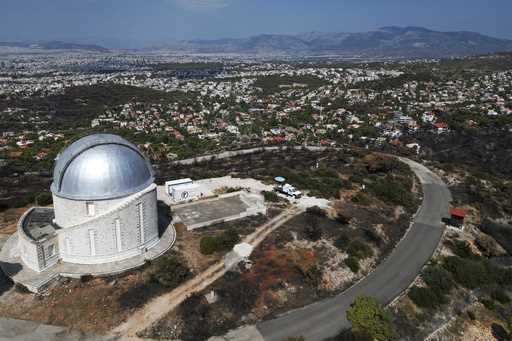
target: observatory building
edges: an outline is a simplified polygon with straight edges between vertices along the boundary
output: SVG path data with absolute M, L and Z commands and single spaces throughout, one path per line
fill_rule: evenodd
M 175 233 L 164 241 L 159 234 L 157 203 L 157 193 L 152 166 L 137 147 L 119 136 L 107 134 L 98 134 L 85 137 L 68 146 L 58 157 L 55 164 L 51 188 L 54 208 L 32 208 L 23 215 L 18 223 L 17 240 L 17 255 L 21 259 L 23 267 L 39 273 L 49 271 L 57 267 L 66 268 L 58 270 L 61 274 L 68 272 L 91 274 L 98 272 L 104 274 L 120 272 L 134 264 L 140 265 L 147 259 L 155 258 L 169 248 L 174 241 Z

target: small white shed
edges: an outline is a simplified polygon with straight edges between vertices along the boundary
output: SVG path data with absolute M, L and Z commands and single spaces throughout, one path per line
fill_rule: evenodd
M 201 197 L 202 195 L 201 187 L 198 184 L 194 183 L 192 179 L 188 178 L 184 179 L 180 179 L 166 182 L 165 184 L 166 190 L 170 197 L 172 201 L 176 203 L 186 201 L 197 199 Z

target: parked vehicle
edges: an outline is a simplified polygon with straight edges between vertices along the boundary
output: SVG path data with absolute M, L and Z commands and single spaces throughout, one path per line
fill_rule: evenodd
M 280 193 L 284 194 L 290 197 L 297 199 L 301 197 L 303 193 L 297 190 L 296 189 L 296 188 L 291 185 L 287 183 L 283 185 L 276 186 L 275 190 Z

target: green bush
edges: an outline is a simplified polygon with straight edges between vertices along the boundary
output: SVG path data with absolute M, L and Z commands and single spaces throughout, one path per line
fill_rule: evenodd
M 484 298 L 485 299 L 481 299 L 480 301 L 488 310 L 493 311 L 496 309 L 496 306 L 494 301 L 493 300 Z
M 53 203 L 53 201 L 52 194 L 49 192 L 40 192 L 42 193 L 37 194 L 35 198 L 37 203 L 37 205 L 43 206 L 47 206 Z
M 346 258 L 344 262 L 354 274 L 358 272 L 360 268 L 359 261 L 357 258 L 350 256 L 347 258 Z
M 350 239 L 348 235 L 344 234 L 342 234 L 335 240 L 334 245 L 335 246 L 339 249 L 343 250 L 346 249 L 350 242 Z
M 200 252 L 205 255 L 210 255 L 216 252 L 224 251 L 228 251 L 232 249 L 236 244 L 240 242 L 240 238 L 237 232 L 233 229 L 228 229 L 221 234 L 217 236 L 206 236 L 200 239 Z
M 190 277 L 191 273 L 188 267 L 187 267 L 179 260 L 177 256 L 173 255 L 169 255 L 158 258 L 155 263 L 155 270 L 151 273 L 151 278 L 153 282 L 157 283 L 166 288 L 172 289 L 178 286 Z
M 469 289 L 474 289 L 483 285 L 488 284 L 492 281 L 493 277 L 487 270 L 486 266 L 482 262 L 456 257 L 448 257 L 444 260 L 443 267 L 453 275 L 455 281 L 461 285 Z
M 458 256 L 462 258 L 471 259 L 477 259 L 480 257 L 473 253 L 470 246 L 468 242 L 460 240 L 455 240 L 450 246 L 451 250 Z
M 511 282 L 512 284 L 512 269 L 500 268 L 495 268 L 495 271 L 496 283 L 500 285 L 510 285 Z
M 410 207 L 413 203 L 414 199 L 407 182 L 405 180 L 401 181 L 392 178 L 388 176 L 389 177 L 383 178 L 379 178 L 375 179 L 372 183 L 368 185 L 368 191 L 376 196 L 382 200 L 390 202 L 394 204 L 399 205 L 406 207 Z
M 350 256 L 361 260 L 372 257 L 374 253 L 373 252 L 373 251 L 369 245 L 359 240 L 355 240 L 350 243 L 348 247 L 347 252 Z
M 226 251 L 232 249 L 236 244 L 240 242 L 240 238 L 238 234 L 235 230 L 231 228 L 223 232 L 220 237 L 220 241 L 221 251 Z
M 352 328 L 355 333 L 366 335 L 370 337 L 371 339 L 379 341 L 387 341 L 395 339 L 397 335 L 395 328 L 392 321 L 392 314 L 387 310 L 374 298 L 367 296 L 358 296 L 346 314 L 348 321 L 352 323 Z
M 439 295 L 436 294 L 432 289 L 423 287 L 413 286 L 409 291 L 408 295 L 415 304 L 419 307 L 429 309 L 433 309 L 439 306 L 442 302 Z
M 426 269 L 423 274 L 423 279 L 428 286 L 438 295 L 440 296 L 448 294 L 455 284 L 452 276 L 450 272 L 440 266 L 434 266 Z
M 498 302 L 502 304 L 506 304 L 511 302 L 510 298 L 507 294 L 507 293 L 500 289 L 496 289 L 491 292 L 491 298 Z
M 210 255 L 217 251 L 219 247 L 218 246 L 218 239 L 212 236 L 206 236 L 200 239 L 200 252 L 205 255 Z
M 264 200 L 267 202 L 278 202 L 280 201 L 280 197 L 277 194 L 277 193 L 270 191 L 263 191 Z

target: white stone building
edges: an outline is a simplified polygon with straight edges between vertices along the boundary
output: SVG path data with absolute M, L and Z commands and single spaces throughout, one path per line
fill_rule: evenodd
M 60 262 L 78 264 L 98 264 L 113 263 L 112 270 L 116 270 L 115 263 L 143 255 L 159 243 L 157 195 L 152 168 L 149 162 L 134 145 L 118 136 L 106 134 L 98 134 L 83 138 L 73 143 L 61 153 L 56 161 L 51 188 L 53 195 L 54 208 L 35 208 L 30 210 L 21 218 L 18 228 L 18 248 L 21 259 L 26 266 L 37 272 L 45 271 Z

